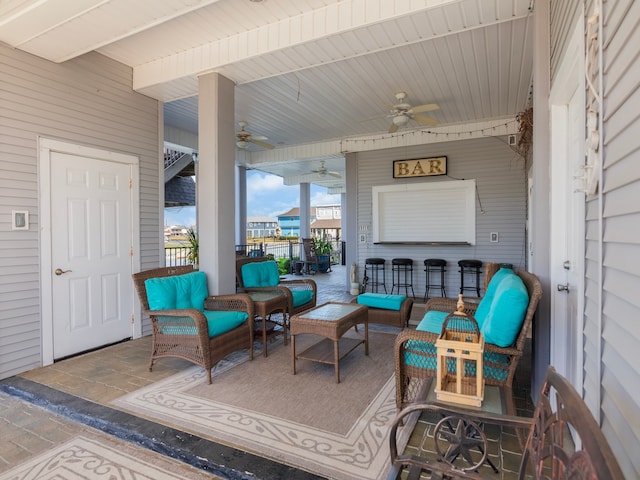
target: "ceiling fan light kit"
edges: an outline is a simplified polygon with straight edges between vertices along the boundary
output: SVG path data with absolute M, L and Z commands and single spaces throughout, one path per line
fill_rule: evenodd
M 404 126 L 409 122 L 409 118 L 407 115 L 403 114 L 399 114 L 399 115 L 393 117 L 392 121 L 396 126 L 400 127 Z

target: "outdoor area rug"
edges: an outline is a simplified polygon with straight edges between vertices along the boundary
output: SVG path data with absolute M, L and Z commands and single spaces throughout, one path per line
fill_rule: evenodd
M 30 459 L 10 470 L 0 473 L 0 480 L 55 480 L 59 479 L 152 480 L 177 480 L 215 478 L 187 467 L 177 469 L 164 460 L 161 455 L 152 453 L 143 448 L 121 443 L 114 444 L 104 437 L 89 438 L 79 435 L 62 444 Z
M 369 330 L 369 356 L 364 356 L 364 345 L 360 346 L 340 361 L 340 384 L 335 383 L 334 366 L 305 360 L 297 360 L 297 375 L 292 374 L 290 344 L 284 347 L 280 337 L 269 345 L 269 356 L 265 359 L 258 350 L 252 362 L 244 351 L 228 357 L 215 368 L 212 386 L 208 385 L 203 368 L 193 367 L 166 379 L 121 397 L 113 402 L 119 408 L 168 425 L 329 478 L 342 479 L 383 479 L 389 466 L 388 431 L 396 413 L 393 347 L 397 332 L 388 333 Z M 302 335 L 296 337 L 297 352 L 318 341 L 318 336 Z M 352 329 L 345 336 L 363 335 L 362 327 L 357 334 Z

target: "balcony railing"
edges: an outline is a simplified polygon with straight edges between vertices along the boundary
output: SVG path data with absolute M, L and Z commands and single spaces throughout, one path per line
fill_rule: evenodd
M 272 255 L 276 261 L 280 261 L 280 259 L 297 260 L 301 258 L 301 243 L 292 241 L 284 242 L 261 242 L 235 246 L 235 254 L 241 256 L 263 256 Z M 193 263 L 188 260 L 191 249 L 187 246 L 183 246 L 177 247 L 173 246 L 171 247 L 165 247 L 165 265 L 170 266 L 187 265 Z M 344 242 L 340 242 L 332 241 L 333 247 L 333 251 L 331 255 L 331 260 L 332 264 L 344 263 L 343 250 Z

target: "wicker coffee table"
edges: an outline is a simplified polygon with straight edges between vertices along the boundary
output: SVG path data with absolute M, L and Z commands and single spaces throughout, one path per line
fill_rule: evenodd
M 296 359 L 303 359 L 335 365 L 336 383 L 340 382 L 339 360 L 355 349 L 359 345 L 364 343 L 365 355 L 368 355 L 368 310 L 366 306 L 348 303 L 329 302 L 296 315 L 291 316 L 290 323 L 292 358 L 292 373 L 296 375 Z M 315 334 L 326 338 L 297 355 L 295 345 L 295 337 L 300 334 Z M 345 333 L 356 325 L 364 324 L 364 339 L 342 338 Z

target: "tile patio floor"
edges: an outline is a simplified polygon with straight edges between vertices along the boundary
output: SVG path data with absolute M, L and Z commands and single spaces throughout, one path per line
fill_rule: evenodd
M 113 409 L 109 402 L 125 394 L 177 373 L 192 364 L 179 359 L 165 359 L 156 363 L 152 372 L 148 371 L 151 336 L 125 342 L 36 369 L 0 382 L 0 478 L 10 469 L 76 435 L 99 439 L 117 445 L 125 452 L 141 448 L 170 471 L 187 478 L 260 479 L 314 479 L 318 476 L 247 453 L 229 446 L 221 445 L 163 425 Z M 492 474 L 490 478 L 503 479 L 517 478 L 517 468 L 520 462 L 519 446 L 515 435 L 499 431 L 492 434 L 499 440 L 492 442 L 490 457 L 501 470 L 500 475 Z M 318 303 L 329 301 L 350 301 L 353 297 L 346 289 L 346 267 L 336 265 L 331 273 L 314 275 L 319 293 Z M 533 408 L 529 399 L 529 374 L 530 358 L 525 357 L 520 363 L 514 390 L 519 415 L 531 415 Z M 418 422 L 408 448 L 416 450 L 421 449 L 423 437 L 431 432 L 437 419 L 425 417 Z M 413 326 L 421 319 L 424 309 L 421 298 L 417 298 L 411 318 Z M 422 455 L 434 455 L 430 452 L 420 450 Z

